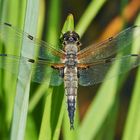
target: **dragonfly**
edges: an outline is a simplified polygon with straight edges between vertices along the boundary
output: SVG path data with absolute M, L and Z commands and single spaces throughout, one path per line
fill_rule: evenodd
M 0 68 L 11 70 L 8 65 L 12 65 L 14 67 L 14 71 L 12 68 L 12 73 L 17 74 L 17 71 L 19 63 L 23 65 L 23 66 L 30 63 L 34 72 L 32 75 L 32 81 L 39 83 L 43 83 L 48 82 L 48 76 L 51 75 L 51 78 L 49 82 L 50 86 L 60 86 L 63 82 L 66 96 L 68 113 L 70 124 L 70 129 L 74 129 L 74 116 L 76 108 L 76 100 L 78 87 L 79 85 L 84 86 L 92 86 L 103 81 L 105 76 L 107 72 L 114 63 L 120 63 L 122 67 L 119 74 L 126 72 L 136 67 L 140 64 L 140 56 L 139 52 L 132 54 L 125 54 L 120 57 L 116 57 L 117 53 L 130 48 L 132 42 L 140 37 L 140 27 L 138 26 L 129 27 L 116 35 L 107 39 L 104 41 L 94 44 L 88 46 L 80 50 L 81 46 L 80 36 L 74 31 L 68 31 L 63 34 L 61 38 L 61 47 L 57 48 L 54 46 L 42 40 L 40 40 L 33 36 L 19 29 L 8 23 L 4 23 L 0 22 L 0 38 L 4 43 L 4 47 L 8 43 L 10 39 L 15 40 L 15 43 L 22 41 L 20 40 L 25 40 L 40 50 L 38 56 L 35 58 L 30 58 L 19 55 L 20 56 L 7 53 L 0 53 Z M 108 79 L 112 77 L 117 75 L 114 74 L 109 77 L 107 77 Z M 24 76 L 27 74 L 23 74 L 23 78 Z

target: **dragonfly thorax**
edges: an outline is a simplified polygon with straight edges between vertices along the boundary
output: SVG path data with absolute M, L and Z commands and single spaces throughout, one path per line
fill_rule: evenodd
M 68 67 L 76 67 L 77 63 L 77 54 L 73 53 L 68 53 L 70 54 L 66 54 L 65 65 Z
M 68 55 L 71 54 L 77 54 L 78 50 L 77 45 L 73 44 L 67 44 L 64 48 L 64 49 L 67 55 L 68 53 Z
M 65 46 L 65 52 L 66 56 L 65 61 L 65 65 L 69 67 L 76 67 L 77 63 L 77 54 L 78 50 L 76 45 L 74 44 L 70 44 L 72 43 L 68 44 Z
M 66 66 L 71 67 L 75 67 L 77 64 L 77 55 L 78 49 L 76 45 L 74 44 L 70 44 L 72 43 L 68 44 L 65 46 L 65 51 L 66 57 L 65 62 Z

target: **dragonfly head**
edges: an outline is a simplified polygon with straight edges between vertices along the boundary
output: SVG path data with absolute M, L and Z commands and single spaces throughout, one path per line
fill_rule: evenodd
M 75 44 L 79 46 L 81 43 L 80 42 L 80 38 L 78 34 L 74 31 L 69 31 L 65 33 L 64 33 L 61 39 L 62 43 L 63 46 L 64 44 L 64 46 L 68 44 Z

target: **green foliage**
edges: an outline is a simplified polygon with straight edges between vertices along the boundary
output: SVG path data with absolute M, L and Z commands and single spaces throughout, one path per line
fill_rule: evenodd
M 131 102 L 129 109 L 128 116 L 126 122 L 123 136 L 122 140 L 138 140 L 140 137 L 140 111 L 139 112 L 140 108 L 139 100 L 140 96 L 140 85 L 139 87 L 140 79 L 140 68 L 138 68 L 137 76 L 136 79 L 134 88 Z M 138 49 L 139 43 L 139 41 L 138 41 L 133 44 L 133 49 Z M 137 17 L 136 25 L 139 25 L 140 23 L 140 13 L 138 19 Z

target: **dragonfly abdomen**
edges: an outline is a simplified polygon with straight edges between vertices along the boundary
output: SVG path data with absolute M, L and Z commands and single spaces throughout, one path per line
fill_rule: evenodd
M 78 86 L 78 81 L 77 72 L 77 68 L 75 67 L 66 67 L 64 70 L 64 82 L 65 92 L 67 96 L 67 104 L 68 108 L 66 109 L 68 109 L 68 113 L 70 121 L 70 128 L 73 129 L 74 127 L 73 128 L 74 120 L 74 116 L 76 105 L 77 90 Z

